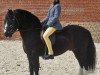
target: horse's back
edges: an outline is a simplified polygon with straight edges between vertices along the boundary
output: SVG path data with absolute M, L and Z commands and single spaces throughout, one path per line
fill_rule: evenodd
M 77 25 L 67 25 L 69 26 L 65 26 L 61 31 L 62 32 L 89 32 L 87 29 L 81 26 Z
M 61 33 L 65 35 L 66 36 L 70 35 L 72 37 L 76 39 L 75 37 L 77 37 L 77 39 L 81 38 L 85 37 L 84 38 L 86 37 L 87 38 L 90 33 L 90 31 L 85 28 L 81 26 L 75 25 L 69 25 L 65 27 L 61 30 Z M 66 33 L 67 33 L 67 34 L 66 35 Z M 82 36 L 83 36 L 84 37 L 82 37 Z
M 82 44 L 88 42 L 89 36 L 90 35 L 91 35 L 90 31 L 85 28 L 81 26 L 75 25 L 68 25 L 70 26 L 66 26 L 62 31 L 62 32 L 66 32 L 66 31 L 70 34 L 73 39 L 73 43 L 76 42 L 78 43 L 76 44 Z M 67 34 L 66 33 L 66 35 L 67 35 Z

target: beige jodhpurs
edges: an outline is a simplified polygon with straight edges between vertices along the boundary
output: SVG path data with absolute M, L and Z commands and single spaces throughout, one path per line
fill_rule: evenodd
M 43 37 L 44 40 L 46 44 L 48 49 L 48 53 L 49 55 L 53 55 L 53 51 L 51 42 L 49 38 L 49 36 L 53 34 L 56 30 L 54 27 L 48 27 L 46 31 L 44 32 Z

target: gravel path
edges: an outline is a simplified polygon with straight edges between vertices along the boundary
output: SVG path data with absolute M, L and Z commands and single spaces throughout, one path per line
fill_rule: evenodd
M 29 75 L 28 64 L 27 58 L 25 53 L 24 52 L 22 48 L 22 45 L 21 41 L 6 41 L 2 40 L 4 41 L 0 41 L 0 75 Z M 61 55 L 57 57 L 56 56 L 54 60 L 43 60 L 40 56 L 40 64 L 41 62 L 40 67 L 41 67 L 40 70 L 40 75 L 78 75 L 79 67 L 78 62 L 74 56 L 74 55 L 71 51 L 67 51 L 67 52 L 62 55 Z M 90 75 L 100 75 L 100 43 L 95 43 L 97 52 L 97 60 L 96 71 L 93 73 L 88 74 Z

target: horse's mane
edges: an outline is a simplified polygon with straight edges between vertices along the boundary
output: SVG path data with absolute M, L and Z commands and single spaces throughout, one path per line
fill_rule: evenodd
M 34 27 L 39 28 L 43 27 L 42 26 L 39 19 L 37 18 L 39 17 L 37 17 L 30 12 L 26 10 L 21 9 L 17 9 L 13 11 L 16 13 L 20 13 L 18 14 L 23 17 L 23 18 L 28 20 L 27 21 L 28 24 L 33 23 L 34 25 Z M 30 23 L 30 21 L 31 21 L 31 22 Z

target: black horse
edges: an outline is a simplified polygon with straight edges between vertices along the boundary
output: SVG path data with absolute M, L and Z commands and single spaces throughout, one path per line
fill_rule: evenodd
M 4 33 L 6 37 L 11 37 L 14 32 L 18 30 L 19 30 L 20 33 L 22 38 L 23 44 L 23 48 L 26 54 L 27 54 L 27 59 L 28 57 L 29 63 L 30 75 L 40 75 L 38 74 L 39 70 L 39 56 L 43 56 L 45 51 L 45 45 L 42 40 L 40 34 L 41 36 L 42 26 L 39 19 L 34 15 L 30 12 L 25 10 L 19 9 L 15 9 L 17 10 L 8 10 L 8 11 L 5 17 L 4 24 Z M 55 35 L 55 39 L 56 39 L 54 44 L 53 45 L 54 52 L 54 56 L 57 56 L 67 51 L 67 50 L 71 50 L 74 54 L 78 61 L 81 69 L 80 75 L 83 75 L 83 69 L 87 70 L 85 71 L 93 70 L 95 69 L 96 53 L 95 46 L 90 33 L 88 30 L 80 26 L 76 25 L 68 25 L 61 30 L 56 32 Z

